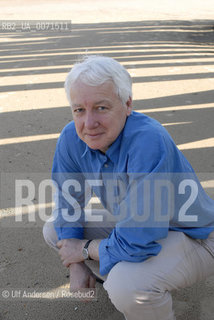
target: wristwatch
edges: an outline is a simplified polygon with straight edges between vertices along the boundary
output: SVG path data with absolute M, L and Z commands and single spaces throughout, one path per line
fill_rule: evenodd
M 84 260 L 92 260 L 89 256 L 88 247 L 90 243 L 92 240 L 93 239 L 89 240 L 88 240 L 85 245 L 82 251 L 82 253 Z

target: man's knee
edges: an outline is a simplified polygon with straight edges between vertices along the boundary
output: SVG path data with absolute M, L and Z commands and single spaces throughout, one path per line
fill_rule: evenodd
M 140 279 L 137 274 L 130 273 L 130 262 L 120 262 L 116 265 L 115 265 L 109 273 L 107 279 L 104 284 L 104 288 L 108 293 L 110 299 L 117 309 L 123 313 L 129 312 L 135 308 L 138 304 L 144 305 L 145 308 L 150 305 L 154 303 L 158 303 L 164 298 L 166 291 L 161 288 L 161 285 L 158 280 L 156 281 L 155 277 L 151 275 L 151 276 L 145 273 L 142 278 L 143 273 L 141 269 Z
M 58 238 L 55 230 L 54 227 L 53 223 L 49 221 L 48 221 L 44 224 L 43 229 L 43 236 L 45 241 L 48 245 L 56 250 L 58 250 L 56 246 L 56 244 L 58 240 Z

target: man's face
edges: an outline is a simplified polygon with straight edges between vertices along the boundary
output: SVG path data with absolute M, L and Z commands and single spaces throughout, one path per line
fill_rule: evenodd
M 72 112 L 75 125 L 78 136 L 92 149 L 97 149 L 105 153 L 108 148 L 117 138 L 124 127 L 126 119 L 130 114 L 132 109 L 131 102 L 131 97 L 124 106 L 115 91 L 114 84 L 110 81 L 98 86 L 91 86 L 84 84 L 79 81 L 73 86 L 71 90 Z

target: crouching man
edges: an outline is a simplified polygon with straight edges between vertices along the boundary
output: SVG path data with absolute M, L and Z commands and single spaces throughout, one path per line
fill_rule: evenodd
M 93 267 L 99 267 L 98 275 L 105 280 L 103 285 L 115 307 L 122 312 L 127 320 L 171 320 L 175 318 L 172 308 L 171 290 L 183 288 L 214 274 L 214 201 L 206 195 L 188 161 L 178 149 L 167 131 L 155 120 L 145 115 L 132 110 L 132 82 L 129 74 L 124 67 L 112 58 L 97 56 L 90 56 L 73 66 L 66 79 L 65 87 L 74 120 L 66 125 L 61 134 L 57 143 L 53 164 L 52 177 L 56 187 L 56 206 L 53 214 L 54 220 L 46 223 L 43 230 L 44 238 L 49 245 L 57 250 L 64 266 L 69 267 L 71 289 L 94 288 L 96 280 Z M 85 207 L 94 191 L 103 205 L 102 215 L 92 210 L 87 218 Z M 94 260 L 90 268 L 89 258 Z

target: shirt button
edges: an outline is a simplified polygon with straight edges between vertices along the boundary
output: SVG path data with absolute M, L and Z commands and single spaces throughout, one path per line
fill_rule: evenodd
M 105 166 L 103 167 L 108 168 L 108 164 L 107 163 L 103 165 Z

